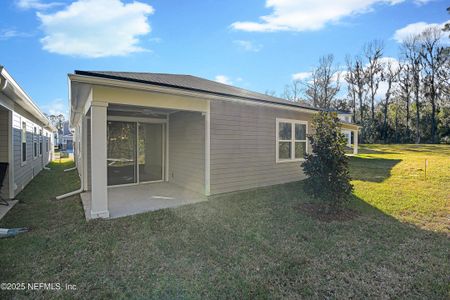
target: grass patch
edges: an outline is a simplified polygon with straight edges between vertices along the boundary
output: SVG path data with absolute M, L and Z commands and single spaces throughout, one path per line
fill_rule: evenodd
M 55 196 L 79 187 L 76 172 L 62 173 L 63 169 L 72 165 L 67 160 L 49 165 L 53 170 L 41 172 L 18 197 L 20 201 L 0 223 L 0 227 L 31 227 L 33 231 L 13 238 L 0 240 L 0 282 L 53 282 L 76 284 L 77 291 L 0 291 L 0 298 L 131 298 L 368 298 L 448 298 L 450 269 L 448 251 L 450 247 L 448 221 L 444 216 L 448 213 L 450 161 L 449 146 L 379 145 L 365 148 L 369 151 L 351 159 L 351 170 L 355 186 L 355 195 L 349 206 L 359 217 L 344 221 L 321 222 L 297 209 L 299 205 L 315 202 L 303 192 L 303 183 L 294 183 L 212 197 L 210 201 L 173 209 L 167 209 L 119 219 L 85 222 L 79 196 L 60 201 L 50 200 Z M 429 176 L 424 180 L 423 163 L 425 158 L 429 158 Z

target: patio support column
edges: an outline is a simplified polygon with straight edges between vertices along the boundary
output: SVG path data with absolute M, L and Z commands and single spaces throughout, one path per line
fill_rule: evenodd
M 100 218 L 108 218 L 109 216 L 107 192 L 107 109 L 108 103 L 104 102 L 92 102 L 91 107 L 91 180 L 92 184 L 91 189 L 91 219 Z
M 87 120 L 86 115 L 83 114 L 81 124 L 81 147 L 83 148 L 78 150 L 81 151 L 82 174 L 83 186 L 85 192 L 87 189 L 88 182 L 87 181 L 88 176 L 87 151 L 88 151 L 87 146 L 87 130 L 88 132 L 87 125 Z
M 354 135 L 354 141 L 353 154 L 356 154 L 354 155 L 358 154 L 358 129 L 353 131 Z

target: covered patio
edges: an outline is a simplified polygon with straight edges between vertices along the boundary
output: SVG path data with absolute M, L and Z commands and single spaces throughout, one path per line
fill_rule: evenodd
M 178 207 L 184 205 L 207 201 L 207 197 L 199 193 L 194 192 L 169 182 L 160 182 L 156 183 L 151 183 L 128 186 L 116 187 L 108 187 L 108 209 L 110 218 L 117 218 L 161 209 Z M 81 194 L 82 201 L 86 219 L 88 220 L 92 219 L 91 214 L 91 192 L 88 191 Z
M 71 79 L 71 123 L 75 130 L 74 138 L 75 160 L 81 181 L 82 199 L 87 219 L 104 218 L 114 218 L 207 200 L 209 193 L 209 173 L 207 169 L 209 157 L 209 101 L 191 94 L 187 95 L 178 93 L 167 95 L 151 87 L 109 79 L 104 79 L 100 82 L 85 81 L 83 76 L 74 75 Z

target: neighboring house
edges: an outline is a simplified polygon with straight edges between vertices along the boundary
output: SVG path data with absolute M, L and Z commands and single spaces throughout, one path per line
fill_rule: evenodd
M 340 111 L 336 111 L 340 120 L 343 122 L 351 124 L 352 122 L 352 113 L 350 112 Z M 347 141 L 347 146 L 350 147 L 352 146 L 352 131 L 344 128 L 343 127 L 342 132 L 346 137 Z
M 8 171 L 1 192 L 3 197 L 13 199 L 52 159 L 53 151 L 52 136 L 55 129 L 50 122 L 31 99 L 6 70 L 3 66 L 0 66 L 0 162 L 5 162 L 9 163 Z
M 53 134 L 54 139 L 53 140 L 54 147 L 57 147 L 59 149 L 60 140 L 58 130 L 56 130 Z
M 63 121 L 63 126 L 60 133 L 59 134 L 59 140 L 61 147 L 60 151 L 61 150 L 70 152 L 73 151 L 73 134 L 69 126 L 69 121 Z
M 108 202 L 108 187 L 134 185 L 146 182 L 168 182 L 204 195 L 210 195 L 296 181 L 306 178 L 299 166 L 305 153 L 310 151 L 306 135 L 311 131 L 310 120 L 318 110 L 301 104 L 188 75 L 141 73 L 76 71 L 69 75 L 71 104 L 70 122 L 74 129 L 75 159 L 82 183 L 82 189 L 90 193 L 90 218 L 109 217 Z M 344 122 L 342 127 L 354 131 L 357 138 L 358 126 Z

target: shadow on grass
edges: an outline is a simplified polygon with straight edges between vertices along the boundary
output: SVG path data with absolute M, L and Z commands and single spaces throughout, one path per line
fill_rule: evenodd
M 85 222 L 79 197 L 74 197 L 58 202 L 48 200 L 57 195 L 77 188 L 76 172 L 62 173 L 63 169 L 70 166 L 54 165 L 49 173 L 40 173 L 19 197 L 27 204 L 12 210 L 0 223 L 0 227 L 29 226 L 35 228 L 32 232 L 10 239 L 0 240 L 0 278 L 2 282 L 58 282 L 76 284 L 77 291 L 0 291 L 0 298 L 48 297 L 61 298 L 213 298 L 295 298 L 414 298 L 445 299 L 448 295 L 448 280 L 450 273 L 448 262 L 449 240 L 442 234 L 422 230 L 412 225 L 403 223 L 354 197 L 349 206 L 359 212 L 358 217 L 344 222 L 321 222 L 294 209 L 300 204 L 314 201 L 303 190 L 303 182 L 299 182 L 216 196 L 206 202 L 111 220 Z
M 353 180 L 357 180 L 375 182 L 379 183 L 382 182 L 391 176 L 391 171 L 397 164 L 401 162 L 401 159 L 385 159 L 381 158 L 359 157 L 350 157 L 350 175 Z
M 367 146 L 363 146 L 358 149 L 358 154 L 398 154 L 398 152 L 389 151 L 379 150 L 368 148 Z
M 427 145 L 419 144 L 416 145 L 412 144 L 408 144 L 401 148 L 403 151 L 407 151 L 419 153 L 426 153 L 431 152 L 435 153 L 440 152 L 445 152 L 450 153 L 450 145 L 440 145 L 436 144 L 436 145 L 431 144 Z
M 303 190 L 304 181 L 216 197 L 217 205 L 223 206 L 222 217 L 234 224 L 244 223 L 246 228 L 232 227 L 236 232 L 241 231 L 244 236 L 249 237 L 252 252 L 240 254 L 253 256 L 254 261 L 260 260 L 268 272 L 261 282 L 270 292 L 269 296 L 275 297 L 281 295 L 288 298 L 305 297 L 332 298 L 365 298 L 369 297 L 392 298 L 426 297 L 444 299 L 450 290 L 445 280 L 450 273 L 450 267 L 446 261 L 448 257 L 446 248 L 450 246 L 450 242 L 445 234 L 424 230 L 412 224 L 402 222 L 367 203 L 363 199 L 353 196 L 349 204 L 350 209 L 358 212 L 355 217 L 344 221 L 324 221 L 297 209 L 299 205 L 307 203 L 324 203 L 319 199 L 312 199 Z M 267 263 L 267 254 L 271 254 L 272 261 Z M 439 263 L 443 263 L 438 270 L 434 269 Z

